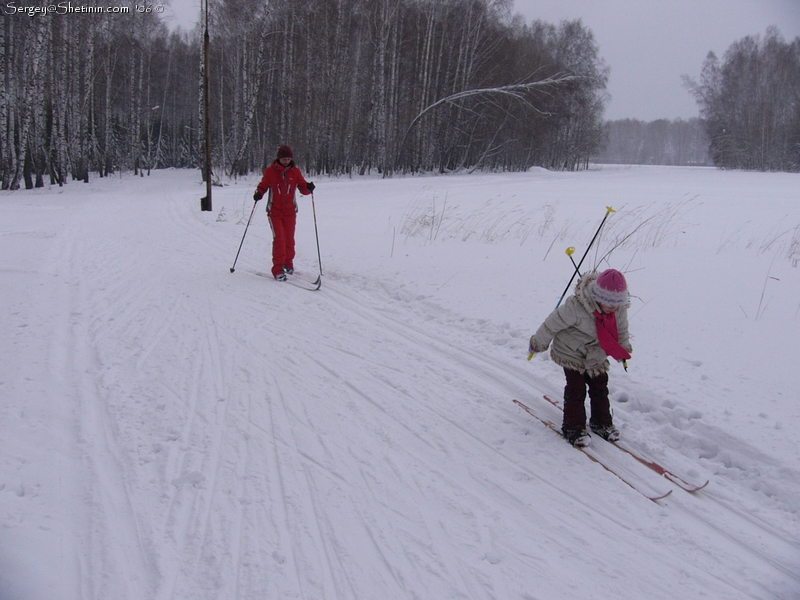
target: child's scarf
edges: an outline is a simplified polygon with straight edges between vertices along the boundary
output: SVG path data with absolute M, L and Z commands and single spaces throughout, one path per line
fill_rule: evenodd
M 626 349 L 619 344 L 618 337 L 618 332 L 615 313 L 603 313 L 595 311 L 598 340 L 602 349 L 615 360 L 626 360 L 632 358 Z

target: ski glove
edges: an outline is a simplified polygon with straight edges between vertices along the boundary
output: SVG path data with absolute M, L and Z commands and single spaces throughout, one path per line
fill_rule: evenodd
M 312 182 L 308 182 L 307 185 L 309 192 L 313 192 L 315 188 L 315 184 Z
M 260 191 L 256 190 L 253 196 L 255 202 L 257 202 L 264 197 L 263 196 L 263 195 Z

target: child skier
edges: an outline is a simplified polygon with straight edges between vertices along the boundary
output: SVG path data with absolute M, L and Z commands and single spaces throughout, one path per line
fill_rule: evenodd
M 566 439 L 574 446 L 589 446 L 591 436 L 586 430 L 585 397 L 588 386 L 591 408 L 590 429 L 611 442 L 619 440 L 619 432 L 613 424 L 608 395 L 608 355 L 617 360 L 627 360 L 632 350 L 629 339 L 627 314 L 629 295 L 625 278 L 618 270 L 608 269 L 599 274 L 594 272 L 584 274 L 576 284 L 575 293 L 549 315 L 530 340 L 529 353 L 545 352 L 552 342 L 551 357 L 554 362 L 564 368 L 566 378 L 562 431 Z

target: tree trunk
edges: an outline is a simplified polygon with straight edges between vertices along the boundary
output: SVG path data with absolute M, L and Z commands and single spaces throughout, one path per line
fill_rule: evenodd
M 30 165 L 30 152 L 34 142 L 31 138 L 31 131 L 33 124 L 33 106 L 37 93 L 37 88 L 40 84 L 40 79 L 43 75 L 41 68 L 44 54 L 46 37 L 45 32 L 45 19 L 33 19 L 31 26 L 33 30 L 30 43 L 24 55 L 28 64 L 25 74 L 27 79 L 25 83 L 20 132 L 17 150 L 16 169 L 9 186 L 11 190 L 19 189 L 22 176 L 29 173 Z M 33 187 L 31 181 L 29 187 Z

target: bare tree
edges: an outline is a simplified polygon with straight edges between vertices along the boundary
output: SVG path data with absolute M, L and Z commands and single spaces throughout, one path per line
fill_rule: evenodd
M 472 169 L 525 169 L 533 165 L 564 169 L 584 168 L 601 141 L 607 72 L 590 31 L 578 21 L 553 25 L 537 22 L 527 25 L 510 17 L 511 0 L 279 0 L 216 0 L 210 4 L 212 78 L 210 94 L 213 161 L 235 176 L 263 167 L 280 143 L 292 143 L 310 173 L 382 172 Z M 104 176 L 120 168 L 142 174 L 164 166 L 198 167 L 203 161 L 203 56 L 199 34 L 169 33 L 152 12 L 124 15 L 92 15 L 88 18 L 4 20 L 0 35 L 0 180 L 5 188 L 42 184 L 47 173 L 52 183 L 65 184 L 70 177 L 87 181 L 92 170 Z M 773 145 L 782 138 L 777 126 L 788 118 L 786 110 L 761 113 L 765 143 Z M 785 96 L 795 89 L 791 68 L 786 68 L 780 85 L 767 93 Z M 788 62 L 778 46 L 769 50 L 781 65 Z
M 710 154 L 715 165 L 729 168 L 800 171 L 800 37 L 787 45 L 776 28 L 770 27 L 764 36 L 748 36 L 730 45 L 721 62 L 712 52 L 707 56 L 699 82 L 684 76 L 684 81 L 697 100 L 710 141 Z
M 19 189 L 21 180 L 23 176 L 29 177 L 31 165 L 30 164 L 32 150 L 36 143 L 32 133 L 35 124 L 34 117 L 34 109 L 35 103 L 40 94 L 40 88 L 43 84 L 43 80 L 47 35 L 46 28 L 43 19 L 31 19 L 31 34 L 26 40 L 26 50 L 23 54 L 25 58 L 23 69 L 23 74 L 25 81 L 21 106 L 21 123 L 19 131 L 19 141 L 16 151 L 15 169 L 9 186 L 11 190 Z M 28 182 L 27 188 L 33 187 L 32 183 Z

